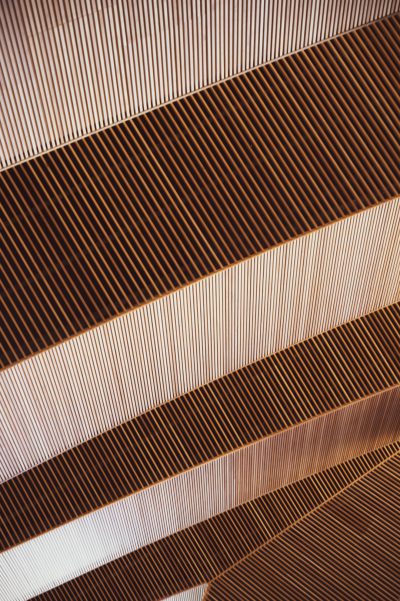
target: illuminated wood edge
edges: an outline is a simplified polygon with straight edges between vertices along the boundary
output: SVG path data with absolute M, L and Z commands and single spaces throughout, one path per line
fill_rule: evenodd
M 0 7 L 1 36 L 0 46 L 4 56 L 3 85 L 4 98 L 0 108 L 1 124 L 0 164 L 3 168 L 123 120 L 251 68 L 399 10 L 399 1 L 368 3 L 367 7 L 353 1 L 349 7 L 338 0 L 315 7 L 315 2 L 283 1 L 267 4 L 260 0 L 241 3 L 233 11 L 233 2 L 211 4 L 203 2 L 197 9 L 189 2 L 164 3 L 160 1 L 140 4 L 128 0 L 123 3 L 110 3 L 94 11 L 77 3 L 59 2 L 64 14 L 55 15 L 51 5 L 44 11 L 41 3 L 25 2 L 2 3 Z
M 202 601 L 204 593 L 205 593 L 206 585 L 200 585 L 200 586 L 189 589 L 173 595 L 169 597 L 164 597 L 165 601 Z
M 375 449 L 394 442 L 400 438 L 399 388 L 382 393 L 331 412 L 214 460 L 102 508 L 1 553 L 0 558 L 0 593 L 8 600 L 26 598 L 48 590 L 110 561 L 261 495 Z M 286 467 L 282 471 L 282 459 Z
M 351 599 L 358 600 L 384 598 L 397 599 L 399 589 L 395 563 L 399 565 L 400 543 L 397 535 L 400 516 L 397 500 L 400 492 L 400 452 L 399 450 L 344 489 L 278 534 L 264 545 L 235 564 L 208 584 L 203 601 L 223 601 L 228 591 L 231 600 L 261 601 L 275 599 L 274 592 L 286 582 L 289 586 L 287 595 L 279 599 L 292 599 L 295 589 L 304 600 L 312 592 L 317 595 L 322 593 L 326 599 L 337 599 L 341 594 L 351 595 Z M 308 570 L 318 575 L 316 581 L 309 579 L 301 568 L 302 553 L 297 552 L 301 546 L 306 554 L 305 566 L 309 560 Z M 357 524 L 356 511 L 364 522 L 369 520 L 370 528 L 365 539 L 361 527 Z M 288 580 L 274 567 L 278 558 L 284 565 Z M 329 568 L 335 564 L 341 566 L 331 574 Z M 243 587 L 243 574 L 247 580 Z M 397 513 L 395 523 L 392 515 Z M 336 590 L 337 581 L 341 591 Z M 376 556 L 368 555 L 373 550 Z M 387 565 L 388 557 L 393 561 Z M 378 534 L 375 548 L 373 543 Z M 350 582 L 356 583 L 354 589 Z
M 118 559 L 68 582 L 37 597 L 38 601 L 65 601 L 87 596 L 96 600 L 106 591 L 111 591 L 117 596 L 126 596 L 143 601 L 153 601 L 212 580 L 285 529 L 365 473 L 400 449 L 398 442 L 340 464 L 245 503 Z

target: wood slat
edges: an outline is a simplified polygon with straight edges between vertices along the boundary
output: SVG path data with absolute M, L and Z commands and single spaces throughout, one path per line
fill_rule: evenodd
M 211 584 L 205 596 L 205 601 L 240 600 L 271 600 L 278 601 L 321 599 L 333 600 L 347 598 L 355 601 L 384 600 L 398 601 L 400 590 L 398 576 L 400 568 L 400 509 L 397 501 L 400 491 L 400 457 L 398 453 L 393 457 L 317 511 L 308 516 L 253 554 L 227 571 Z
M 400 199 L 395 199 L 278 247 L 101 326 L 0 373 L 1 410 L 4 427 L 0 432 L 3 451 L 0 462 L 1 476 L 4 481 L 48 459 L 205 383 L 323 331 L 400 300 Z
M 68 582 L 38 597 L 44 601 L 53 599 L 58 601 L 83 597 L 89 599 L 109 599 L 129 597 L 149 601 L 162 599 L 184 588 L 212 580 L 220 573 L 259 547 L 376 466 L 399 449 L 398 443 L 352 460 L 241 505 L 197 525 L 170 536 Z
M 400 372 L 400 303 L 387 308 L 308 340 L 201 387 L 63 454 L 0 485 L 0 494 L 3 500 L 0 510 L 0 551 L 156 483 L 256 441 L 371 395 L 395 395 L 391 405 L 400 412 L 399 398 Z

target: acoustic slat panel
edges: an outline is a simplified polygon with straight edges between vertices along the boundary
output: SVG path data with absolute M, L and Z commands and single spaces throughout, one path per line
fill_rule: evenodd
M 222 375 L 323 331 L 400 300 L 400 201 L 395 199 L 280 246 L 81 335 L 0 373 L 1 413 L 4 427 L 0 432 L 0 438 L 3 450 L 0 467 L 3 481 L 177 396 Z
M 383 0 L 358 3 L 335 0 L 319 3 L 309 0 L 227 0 L 134 1 L 130 0 L 16 0 L 0 2 L 0 48 L 4 59 L 1 64 L 2 100 L 0 107 L 0 165 L 4 167 L 190 92 L 318 41 L 399 10 L 399 0 Z
M 400 593 L 399 573 L 400 569 L 400 507 L 398 501 L 400 493 L 400 457 L 398 453 L 393 457 L 325 505 L 256 552 L 232 568 L 211 584 L 204 597 L 205 601 L 267 601 L 283 601 L 321 599 L 332 601 L 339 599 L 350 599 L 354 601 L 398 601 Z
M 0 2 L 0 213 L 2 237 L 0 283 L 0 599 L 85 600 L 198 601 L 240 600 L 395 601 L 400 597 L 399 573 L 400 489 L 400 25 L 399 0 L 352 1 L 276 0 L 35 0 Z
M 0 340 L 1 363 L 4 367 L 146 302 L 271 247 L 400 194 L 399 80 L 394 58 L 400 50 L 399 16 L 393 16 L 215 86 L 1 173 L 0 186 L 3 227 L 3 260 L 1 266 L 1 309 L 5 317 Z
M 289 526 L 336 494 L 398 450 L 400 443 L 396 443 L 292 484 L 223 513 L 96 569 L 40 596 L 41 601 L 60 600 L 72 600 L 83 597 L 89 600 L 107 597 L 108 591 L 112 591 L 118 599 L 126 596 L 143 601 L 158 600 L 186 587 L 209 581 Z
M 266 493 L 385 445 L 391 444 L 400 438 L 400 416 L 398 395 L 382 393 L 308 421 L 275 436 L 269 437 L 178 475 L 88 514 L 10 549 L 0 554 L 0 594 L 10 600 L 27 598 L 52 588 L 108 562 Z
M 143 415 L 0 485 L 0 550 L 10 547 L 114 501 L 253 442 L 373 394 L 388 399 L 391 395 L 393 406 L 400 409 L 400 308 L 397 304 L 308 340 L 226 376 Z

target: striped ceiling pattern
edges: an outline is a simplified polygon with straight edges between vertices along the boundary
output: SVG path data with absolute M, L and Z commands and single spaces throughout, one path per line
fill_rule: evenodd
M 4 60 L 1 64 L 2 100 L 0 107 L 0 164 L 3 168 L 75 139 L 143 112 L 184 95 L 335 35 L 396 12 L 400 7 L 400 0 L 367 0 L 360 2 L 348 0 L 202 0 L 16 0 L 0 2 L 0 47 Z
M 43 601 L 50 599 L 76 599 L 89 589 L 94 598 L 105 590 L 112 590 L 120 599 L 128 589 L 133 598 L 148 600 L 164 598 L 173 591 L 182 589 L 189 583 L 193 586 L 200 582 L 211 581 L 224 571 L 322 505 L 400 449 L 398 442 L 339 465 L 289 485 L 204 521 L 197 525 L 172 535 L 92 571 L 42 595 Z
M 324 506 L 321 510 L 311 513 L 268 544 L 263 546 L 228 570 L 210 585 L 204 598 L 209 601 L 231 599 L 237 600 L 292 599 L 306 600 L 311 598 L 338 599 L 386 599 L 395 601 L 399 598 L 400 542 L 398 535 L 400 527 L 400 508 L 397 502 L 400 491 L 400 456 L 398 452 L 379 466 Z
M 396 16 L 314 47 L 164 107 L 6 171 L 0 176 L 0 192 L 4 199 L 4 259 L 1 266 L 2 309 L 7 317 L 1 339 L 1 365 L 7 366 L 96 325 L 259 253 L 400 195 L 399 89 L 397 68 L 392 58 L 400 52 L 399 20 Z
M 2 248 L 0 267 L 0 599 L 185 601 L 266 600 L 399 601 L 400 480 L 400 6 L 398 1 L 306 0 L 161 1 L 19 0 L 0 3 L 1 92 L 0 185 Z

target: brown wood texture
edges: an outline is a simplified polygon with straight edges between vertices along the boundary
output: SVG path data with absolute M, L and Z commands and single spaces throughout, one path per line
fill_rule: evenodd
M 352 460 L 249 502 L 130 554 L 41 595 L 37 599 L 71 600 L 79 598 L 92 599 L 140 599 L 144 601 L 155 601 L 214 579 L 222 572 L 251 553 L 326 501 L 399 450 L 399 444 L 394 444 Z
M 368 435 L 371 439 L 387 430 L 395 433 L 400 427 L 400 406 L 398 388 L 400 381 L 400 304 L 396 304 L 301 343 L 213 382 L 147 413 L 0 485 L 0 494 L 3 500 L 0 511 L 0 542 L 3 550 L 142 489 L 268 436 L 328 413 L 355 401 L 381 393 L 381 407 L 391 398 L 384 424 L 377 416 Z M 372 405 L 371 418 L 376 410 Z M 349 442 L 344 438 L 341 444 Z
M 243 75 L 1 173 L 3 236 L 3 259 L 1 267 L 2 305 L 1 366 L 7 366 L 139 305 L 247 257 L 399 194 L 399 80 L 395 63 L 400 44 L 399 15 L 394 16 Z
M 211 583 L 204 597 L 205 601 L 223 601 L 227 599 L 253 601 L 273 600 L 278 601 L 321 599 L 333 600 L 349 598 L 353 601 L 378 600 L 398 601 L 400 593 L 400 584 L 398 576 L 400 571 L 400 510 L 398 499 L 400 492 L 400 456 L 398 451 L 394 456 L 326 504 L 309 515 L 239 563 L 231 568 Z
M 0 163 L 4 164 L 65 142 L 72 142 L 0 172 L 2 243 L 0 274 L 0 473 L 0 598 L 30 598 L 40 590 L 43 601 L 88 599 L 157 601 L 205 585 L 204 601 L 399 601 L 400 595 L 400 314 L 398 268 L 400 168 L 400 13 L 235 77 L 93 134 L 97 129 L 228 75 L 226 56 L 218 56 L 224 72 L 215 72 L 204 36 L 203 79 L 184 78 L 166 95 L 168 77 L 175 81 L 182 64 L 178 55 L 155 96 L 143 85 L 141 105 L 116 101 L 83 110 L 80 80 L 73 83 L 78 99 L 63 125 L 68 88 L 59 70 L 47 103 L 53 112 L 40 124 L 33 100 L 34 81 L 10 91 L 9 78 L 16 63 L 20 70 L 14 81 L 26 79 L 27 64 L 12 62 L 21 50 L 9 38 L 29 29 L 54 53 L 53 41 L 63 36 L 70 57 L 78 26 L 98 18 L 110 32 L 97 38 L 101 51 L 115 48 L 114 24 L 129 6 L 107 2 L 66 7 L 64 0 L 47 1 L 49 12 L 30 22 L 13 18 L 27 15 L 37 0 L 24 6 L 18 1 L 11 7 L 0 6 L 0 51 L 5 51 L 6 125 L 1 124 Z M 398 9 L 398 2 L 332 3 L 309 11 L 311 4 L 290 0 L 305 34 L 317 37 L 374 14 Z M 182 327 L 186 346 L 173 346 L 161 323 L 168 314 L 168 328 L 177 327 L 177 315 L 202 306 L 215 336 L 204 333 L 209 324 L 195 315 L 193 329 Z M 255 9 L 267 4 L 254 0 L 242 4 L 242 42 L 256 43 Z M 291 51 L 300 45 L 295 26 L 290 32 L 274 32 L 275 47 L 259 48 L 258 58 L 281 56 L 280 33 Z M 162 15 L 173 15 L 168 35 L 188 29 L 186 18 L 164 2 Z M 220 276 L 238 271 L 236 289 L 206 277 L 256 256 Z M 222 38 L 216 39 L 215 3 L 210 2 L 205 34 L 222 50 Z M 240 335 L 218 324 L 218 315 L 230 301 L 240 308 L 229 316 Z M 270 305 L 258 291 L 259 279 L 282 272 L 273 280 Z M 122 354 L 128 336 L 138 355 L 107 365 L 112 353 Z M 252 57 L 238 54 L 229 68 L 233 73 L 258 60 L 252 45 Z M 162 341 L 164 353 L 173 356 L 158 372 L 153 347 Z M 184 367 L 188 356 L 193 364 L 201 356 L 205 366 L 220 362 L 217 372 Z M 101 328 L 92 329 L 143 305 L 144 317 L 127 326 L 124 320 L 141 313 L 142 308 Z M 194 293 L 179 304 L 176 296 L 194 290 L 197 280 L 205 285 L 199 306 Z M 351 269 L 334 256 L 339 246 L 352 254 Z M 282 23 L 281 3 L 273 1 L 271 23 Z M 135 42 L 144 58 L 152 38 L 146 35 Z M 142 331 L 147 344 L 140 348 L 131 330 Z M 311 251 L 289 249 L 311 239 Z M 250 265 L 272 254 L 268 267 Z M 58 389 L 67 378 L 81 385 Z M 307 266 L 318 255 L 322 270 Z M 214 350 L 205 354 L 189 338 Z M 270 337 L 261 346 L 258 326 Z M 109 72 L 102 89 L 113 91 Z M 56 104 L 63 109 L 50 127 Z M 253 344 L 254 356 L 246 360 L 246 347 Z M 230 354 L 241 353 L 239 362 L 230 363 Z M 151 378 L 158 378 L 163 386 L 151 388 Z M 305 319 L 313 323 L 312 334 L 304 328 Z M 147 369 L 132 371 L 138 360 Z M 163 314 L 159 305 L 172 300 Z M 258 317 L 271 311 L 270 322 Z M 176 295 L 148 304 L 174 291 Z
M 337 34 L 393 13 L 400 8 L 400 0 L 366 0 L 360 3 L 331 0 L 316 5 L 313 0 L 222 0 L 210 1 L 176 0 L 167 3 L 163 0 L 15 0 L 0 3 L 0 49 L 4 60 L 2 68 L 2 101 L 0 107 L 0 166 L 7 166 L 142 112 L 225 78 Z

